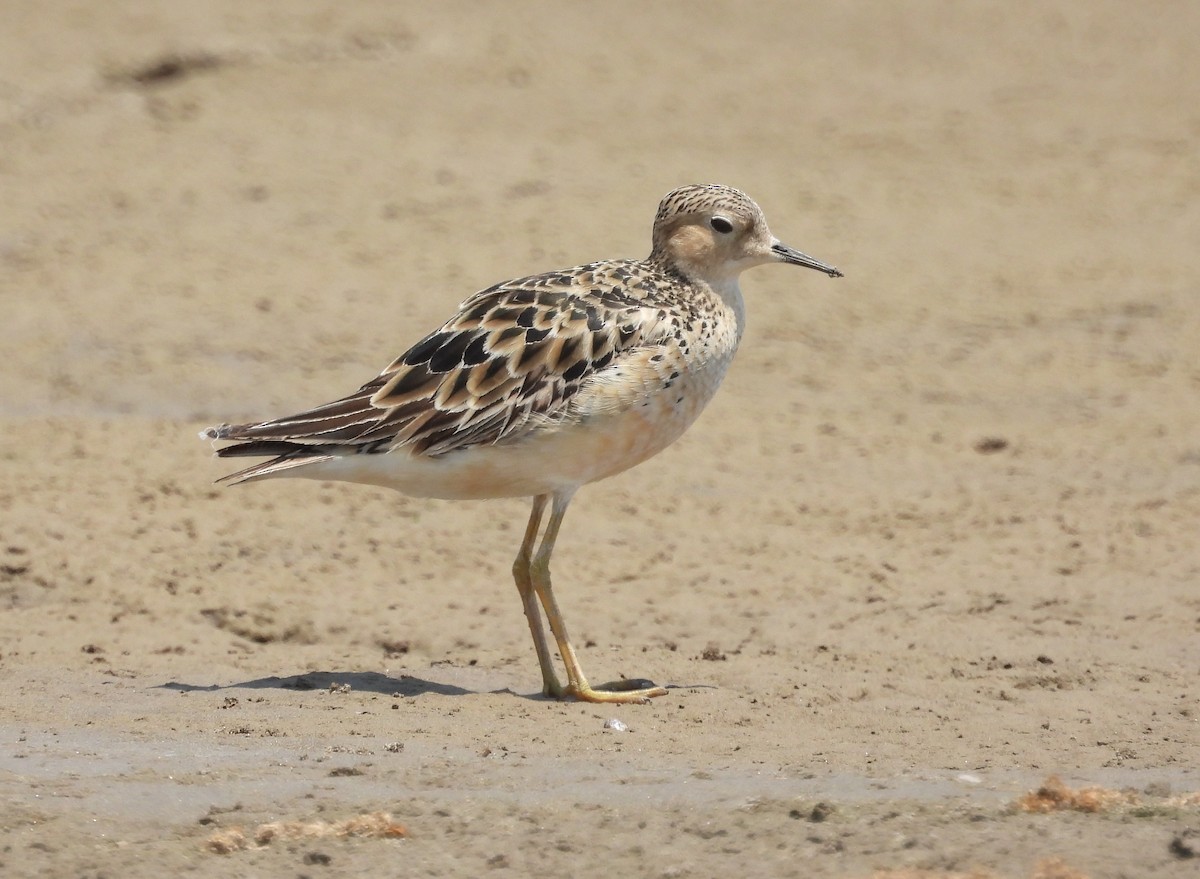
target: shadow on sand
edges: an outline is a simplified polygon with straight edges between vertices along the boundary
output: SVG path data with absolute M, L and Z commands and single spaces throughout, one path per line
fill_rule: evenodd
M 347 685 L 353 691 L 368 692 L 400 697 L 412 697 L 428 694 L 448 696 L 480 695 L 485 692 L 510 694 L 526 700 L 555 702 L 559 701 L 540 692 L 519 693 L 507 688 L 496 690 L 477 691 L 407 675 L 392 677 L 374 672 L 335 672 L 314 671 L 285 677 L 272 676 L 222 685 L 218 684 L 203 685 L 173 681 L 158 685 L 154 688 L 188 692 L 213 692 L 231 689 L 279 689 L 305 691 L 334 689 Z M 666 684 L 667 690 L 716 689 L 712 684 Z M 622 682 L 629 689 L 652 687 L 654 682 L 636 679 Z
M 313 671 L 285 677 L 272 676 L 222 685 L 216 684 L 207 685 L 186 683 L 173 681 L 161 684 L 157 688 L 186 692 L 201 691 L 213 692 L 230 689 L 263 689 L 316 690 L 336 688 L 346 685 L 352 690 L 406 697 L 433 694 L 448 696 L 459 696 L 473 694 L 471 690 L 407 675 L 393 677 L 373 672 L 339 672 Z

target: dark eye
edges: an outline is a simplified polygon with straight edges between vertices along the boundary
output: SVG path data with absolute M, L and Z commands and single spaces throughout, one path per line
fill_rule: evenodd
M 733 224 L 728 220 L 719 216 L 715 216 L 710 221 L 711 228 L 719 233 L 726 234 L 733 231 Z

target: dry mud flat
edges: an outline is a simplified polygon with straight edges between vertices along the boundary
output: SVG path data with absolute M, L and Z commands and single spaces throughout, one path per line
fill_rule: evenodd
M 1193 46 L 1200 7 L 1179 2 L 1131 15 L 1121 3 L 826 8 L 634 6 L 321 4 L 271 11 L 223 1 L 157 9 L 138 3 L 62 3 L 7 11 L 0 38 L 0 584 L 0 875 L 15 876 L 442 875 L 945 877 L 1193 877 L 1197 863 L 1200 451 L 1199 57 Z M 650 216 L 664 191 L 695 180 L 736 184 L 760 201 L 780 238 L 844 269 L 845 280 L 764 267 L 744 277 L 750 321 L 743 349 L 718 399 L 685 440 L 647 466 L 579 494 L 556 552 L 556 583 L 590 675 L 648 677 L 673 688 L 651 706 L 605 711 L 544 700 L 509 568 L 527 511 L 521 502 L 440 505 L 355 487 L 296 483 L 223 490 L 196 432 L 207 424 L 293 410 L 357 387 L 473 290 L 505 277 L 647 250 Z

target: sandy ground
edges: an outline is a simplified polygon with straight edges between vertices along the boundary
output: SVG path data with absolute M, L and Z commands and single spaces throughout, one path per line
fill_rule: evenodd
M 0 741 L 0 873 L 9 876 L 812 876 L 1195 877 L 1200 846 L 1200 685 L 1200 52 L 1200 5 L 1115 3 L 697 4 L 99 3 L 8 4 L 0 32 Z M 545 700 L 509 568 L 528 508 L 522 501 L 448 504 L 302 480 L 224 490 L 211 481 L 228 470 L 195 435 L 206 424 L 289 412 L 356 388 L 473 291 L 505 277 L 648 251 L 650 220 L 660 195 L 683 182 L 728 182 L 756 197 L 780 238 L 844 269 L 844 281 L 774 266 L 745 275 L 750 321 L 742 352 L 715 403 L 684 440 L 650 464 L 579 494 L 556 554 L 556 582 L 591 677 L 649 677 L 674 689 L 650 706 L 606 709 Z M 338 821 L 386 811 L 408 836 L 252 840 L 261 823 Z M 1049 775 L 1125 793 L 1111 808 L 1027 813 L 1013 804 Z M 241 829 L 248 847 L 221 855 L 209 844 Z

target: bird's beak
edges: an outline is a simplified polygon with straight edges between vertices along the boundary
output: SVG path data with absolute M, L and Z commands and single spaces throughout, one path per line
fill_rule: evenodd
M 844 276 L 837 268 L 819 261 L 776 240 L 772 245 L 771 252 L 779 261 L 789 264 L 801 266 L 817 270 L 822 272 L 833 278 Z

